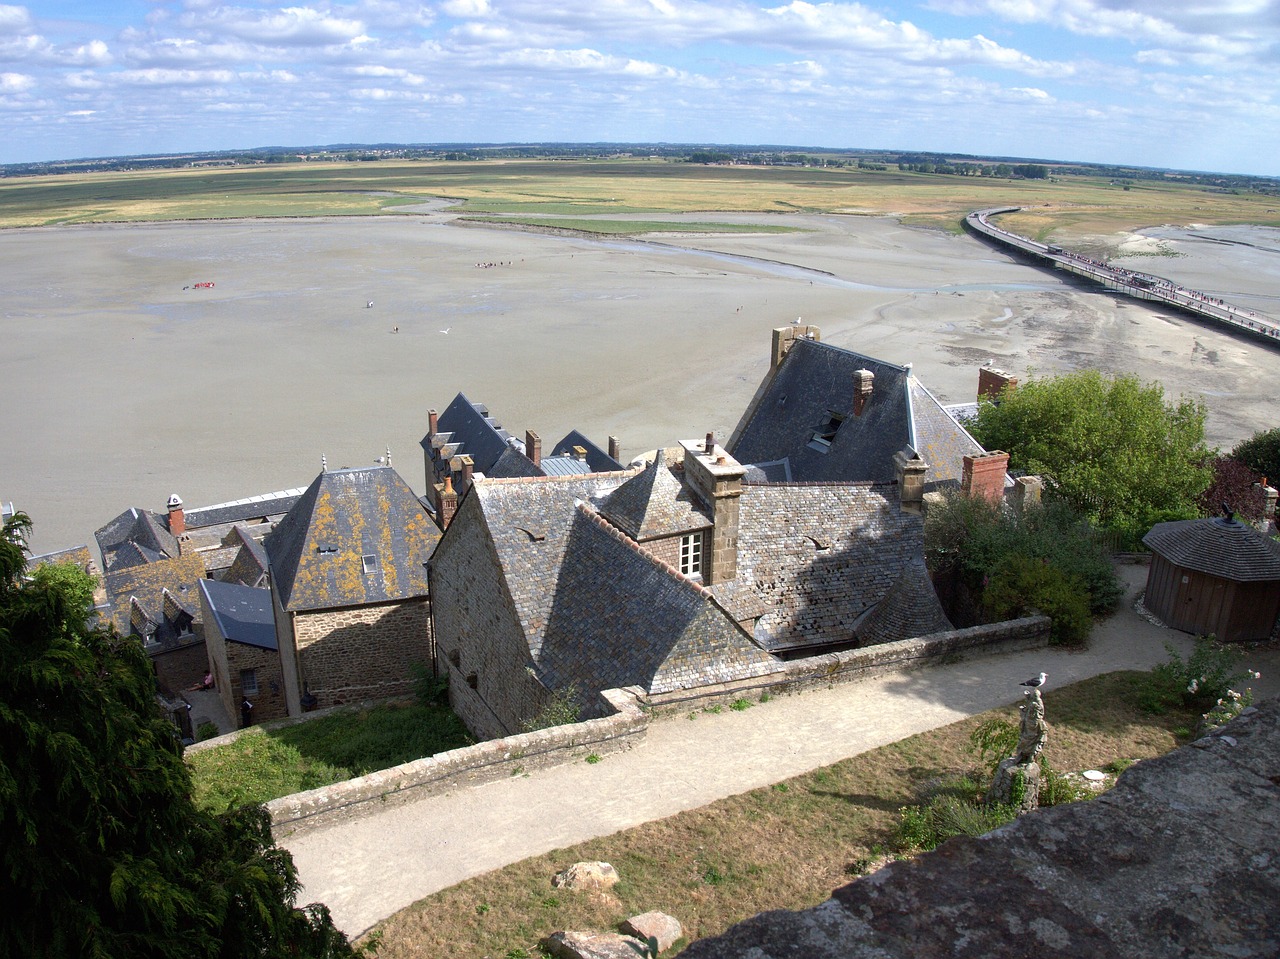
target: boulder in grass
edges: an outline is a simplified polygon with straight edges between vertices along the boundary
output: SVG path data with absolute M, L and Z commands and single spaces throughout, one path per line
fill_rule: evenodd
M 578 862 L 552 877 L 552 885 L 573 890 L 594 891 L 605 891 L 616 885 L 619 880 L 618 872 L 611 864 L 604 862 Z
M 655 940 L 659 953 L 664 952 L 683 936 L 682 924 L 674 917 L 658 911 L 651 911 L 633 917 L 623 922 L 620 928 L 624 934 L 634 936 L 643 941 Z
M 543 950 L 559 959 L 638 959 L 648 955 L 646 943 L 633 937 L 614 933 L 604 933 L 560 931 L 543 938 L 539 943 Z

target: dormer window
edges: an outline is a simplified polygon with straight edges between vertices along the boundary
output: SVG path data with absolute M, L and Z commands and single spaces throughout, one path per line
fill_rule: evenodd
M 365 554 L 362 556 L 363 572 L 367 574 L 377 573 L 378 565 L 376 554 Z
M 843 414 L 827 409 L 824 419 L 817 426 L 808 444 L 809 448 L 824 454 L 828 452 L 839 428 L 845 418 Z

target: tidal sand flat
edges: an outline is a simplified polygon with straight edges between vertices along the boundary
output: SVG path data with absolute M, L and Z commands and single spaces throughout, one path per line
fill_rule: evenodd
M 1273 424 L 1280 354 L 1147 307 L 1065 284 L 1058 276 L 1018 263 L 970 238 L 905 227 L 892 218 L 802 215 L 761 218 L 802 233 L 669 235 L 647 241 L 603 240 L 461 225 L 448 211 L 420 215 L 308 220 L 221 221 L 44 228 L 0 232 L 0 293 L 4 346 L 0 353 L 0 404 L 5 412 L 0 458 L 0 495 L 34 517 L 36 552 L 90 542 L 93 530 L 130 505 L 158 509 L 175 491 L 192 507 L 310 483 L 325 456 L 330 467 L 370 464 L 390 447 L 394 465 L 417 491 L 425 489 L 421 440 L 430 408 L 443 409 L 459 390 L 487 407 L 512 434 L 534 428 L 548 445 L 576 427 L 600 443 L 616 434 L 627 456 L 713 430 L 726 439 L 767 368 L 770 329 L 797 319 L 818 325 L 829 342 L 914 367 L 924 384 L 946 403 L 972 400 L 978 365 L 990 358 L 1014 372 L 1045 375 L 1084 366 L 1160 379 L 1169 393 L 1202 395 L 1210 407 L 1210 442 L 1226 446 Z M 1228 246 L 1204 243 L 1218 259 L 1215 290 L 1235 289 Z M 1141 267 L 1159 273 L 1158 257 Z

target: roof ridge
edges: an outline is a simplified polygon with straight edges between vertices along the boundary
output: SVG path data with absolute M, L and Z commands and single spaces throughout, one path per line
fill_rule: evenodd
M 714 600 L 714 595 L 709 588 L 701 585 L 688 577 L 672 566 L 651 553 L 621 530 L 611 524 L 592 507 L 583 500 L 577 503 L 578 511 L 613 538 L 644 557 L 657 568 L 696 592 L 704 599 Z
M 793 344 L 809 343 L 817 347 L 837 350 L 855 356 L 909 375 L 914 379 L 913 364 L 900 365 L 866 354 L 850 348 L 839 346 L 824 340 L 812 340 L 807 338 L 796 338 Z
M 486 486 L 495 485 L 515 485 L 525 483 L 529 484 L 552 481 L 557 482 L 579 481 L 604 477 L 611 477 L 618 478 L 638 475 L 640 469 L 629 469 L 622 471 L 608 471 L 582 474 L 562 475 L 549 475 L 518 477 L 484 477 L 475 481 Z

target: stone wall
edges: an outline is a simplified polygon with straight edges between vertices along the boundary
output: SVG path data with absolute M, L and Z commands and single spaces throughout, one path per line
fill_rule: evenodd
M 1138 763 L 1124 773 L 1114 788 L 1098 799 L 1040 810 L 980 838 L 957 838 L 916 859 L 894 863 L 836 891 L 828 902 L 801 912 L 774 911 L 756 916 L 715 937 L 694 942 L 682 955 L 685 959 L 792 959 L 914 959 L 921 956 L 968 956 L 995 959 L 1102 957 L 1272 959 L 1280 952 L 1280 702 L 1275 697 L 1245 711 L 1240 718 L 1207 737 L 1160 758 Z
M 262 648 L 232 641 L 226 643 L 227 664 L 229 675 L 229 691 L 219 689 L 225 707 L 229 701 L 228 715 L 236 724 L 240 722 L 240 704 L 246 697 L 253 705 L 252 718 L 253 724 L 286 717 L 288 713 L 285 698 L 280 657 L 276 650 Z M 256 669 L 258 688 L 257 693 L 247 694 L 242 687 L 242 670 Z
M 178 696 L 184 689 L 201 681 L 208 668 L 208 656 L 203 631 L 199 634 L 180 638 L 165 644 L 157 644 L 146 648 L 160 687 L 169 696 Z
M 331 820 L 333 816 L 358 814 L 365 803 L 377 802 L 380 809 L 388 802 L 411 801 L 440 791 L 502 779 L 523 771 L 574 762 L 591 754 L 606 755 L 628 749 L 643 740 L 649 721 L 639 705 L 639 688 L 602 692 L 602 709 L 610 714 L 600 719 L 497 739 L 428 757 L 340 783 L 270 801 L 266 804 L 276 836 Z
M 416 664 L 430 665 L 434 658 L 429 601 L 424 597 L 382 604 L 298 613 L 293 617 L 301 678 L 322 707 L 365 699 L 383 699 L 412 693 L 413 678 L 412 667 Z
M 1033 616 L 1005 622 L 943 632 L 927 636 L 787 661 L 783 673 L 734 683 L 713 685 L 648 697 L 648 704 L 655 709 L 687 709 L 691 704 L 700 706 L 762 692 L 780 694 L 839 683 L 852 682 L 879 674 L 926 666 L 938 659 L 969 654 L 992 654 L 1039 647 L 1048 644 L 1050 621 L 1047 617 Z

